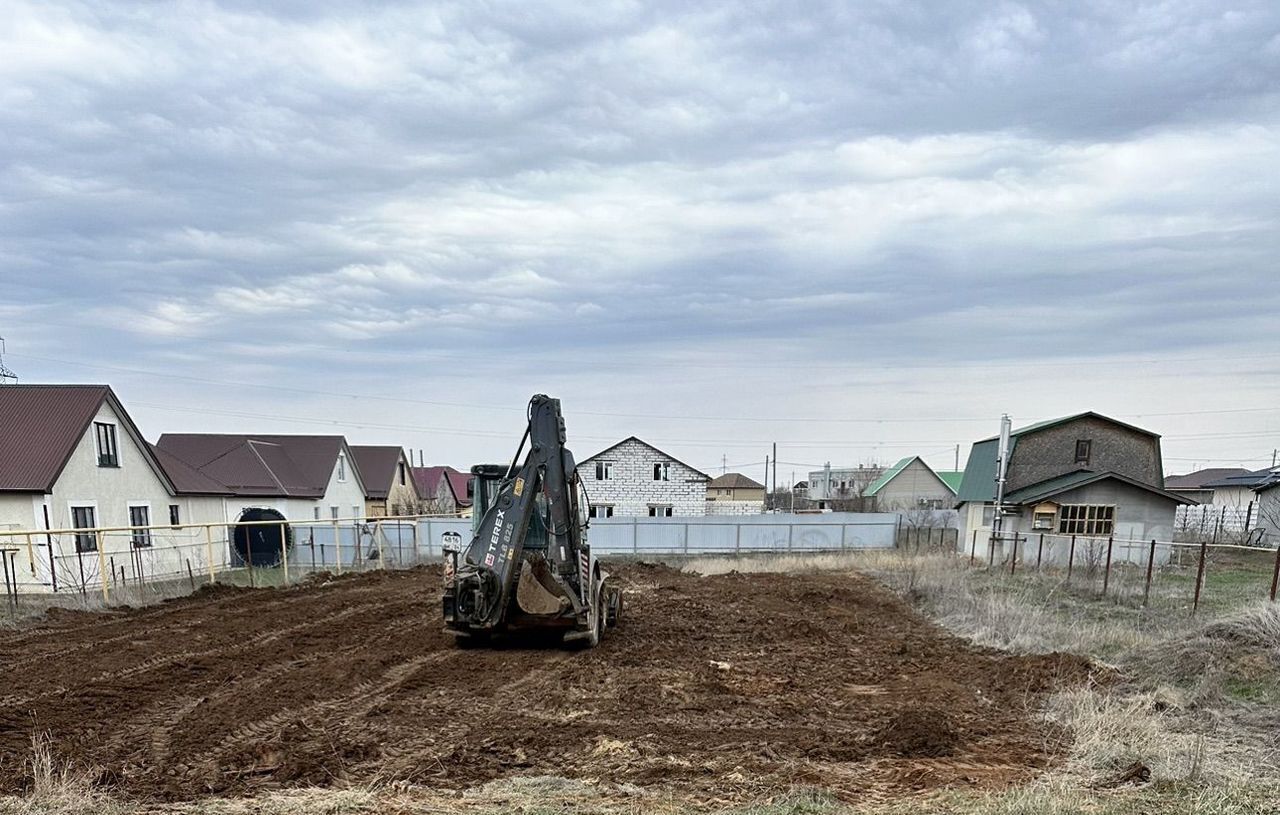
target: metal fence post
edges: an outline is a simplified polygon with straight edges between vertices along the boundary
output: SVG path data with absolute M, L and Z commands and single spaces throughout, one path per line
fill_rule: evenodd
M 994 567 L 994 554 L 995 536 L 993 532 L 989 537 L 989 568 Z
M 634 516 L 632 519 L 632 546 L 634 554 L 638 554 L 638 519 Z
M 1276 556 L 1270 592 L 1270 601 L 1275 603 L 1277 596 L 1277 589 L 1280 582 L 1280 546 L 1278 546 Z
M 736 530 L 735 539 L 735 554 L 740 554 L 741 548 L 741 540 L 742 526 L 741 521 L 734 525 Z M 1274 589 L 1273 591 L 1273 600 L 1274 598 Z
M 1153 574 L 1153 568 L 1156 545 L 1156 541 L 1154 538 L 1150 541 L 1149 548 L 1149 554 L 1146 572 L 1143 605 L 1145 608 L 1148 604 Z
M 1112 560 L 1112 552 L 1114 537 L 1112 534 L 1108 539 L 1106 558 L 1106 562 L 1104 570 L 1104 584 L 1102 593 L 1104 597 L 1108 594 L 1109 582 Z
M 685 555 L 689 554 L 689 525 L 686 521 L 683 525 L 683 537 L 682 548 Z
M 1207 551 L 1207 543 L 1202 540 L 1200 548 L 1198 568 L 1193 603 L 1193 615 L 1198 610 L 1202 589 L 1205 567 Z
M 978 535 L 978 530 L 974 529 L 972 536 L 972 542 L 970 560 L 970 566 L 974 565 L 976 561 L 976 546 Z
M 847 549 L 847 524 L 841 523 L 841 547 L 842 551 Z
M 788 536 L 787 547 L 788 551 L 792 551 L 793 547 L 793 542 L 794 524 L 790 523 L 788 525 Z
M 1041 532 L 1039 536 L 1039 541 L 1038 546 L 1036 568 L 1037 572 L 1041 570 L 1043 555 L 1045 533 Z
M 1076 546 L 1076 536 L 1074 533 L 1071 537 L 1070 543 L 1068 565 L 1067 580 L 1070 581 L 1072 574 L 1074 562 L 1074 554 Z
M 1013 539 L 1013 545 L 1011 561 L 1011 568 L 1010 572 L 1011 576 L 1016 575 L 1016 570 L 1018 551 L 1019 535 L 1015 531 Z

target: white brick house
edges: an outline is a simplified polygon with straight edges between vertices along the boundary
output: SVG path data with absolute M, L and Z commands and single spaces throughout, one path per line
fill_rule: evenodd
M 592 515 L 599 518 L 623 516 L 684 517 L 705 515 L 707 483 L 710 477 L 654 447 L 632 436 L 578 463 L 578 471 L 592 506 Z

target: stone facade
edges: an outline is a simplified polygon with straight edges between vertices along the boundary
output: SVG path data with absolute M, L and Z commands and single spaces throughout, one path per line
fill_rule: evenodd
M 578 464 L 578 472 L 593 508 L 612 507 L 612 517 L 665 517 L 669 507 L 671 517 L 702 516 L 706 514 L 707 484 L 709 477 L 639 439 L 632 437 Z

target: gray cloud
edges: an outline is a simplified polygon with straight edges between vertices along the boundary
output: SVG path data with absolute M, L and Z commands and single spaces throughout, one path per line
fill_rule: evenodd
M 708 402 L 738 406 L 726 414 L 809 415 L 815 393 L 824 412 L 902 416 L 896 396 L 929 391 L 888 373 L 889 366 L 1009 364 L 1132 356 L 1198 360 L 1182 368 L 1197 392 L 1133 391 L 1115 367 L 1091 379 L 1083 365 L 1006 383 L 1004 402 L 992 401 L 989 374 L 950 375 L 948 402 L 920 408 L 924 415 L 975 416 L 1012 408 L 1030 416 L 1087 407 L 1139 414 L 1157 397 L 1193 408 L 1280 396 L 1231 365 L 1207 365 L 1205 358 L 1246 359 L 1274 348 L 1280 163 L 1280 12 L 1273 3 L 1189 3 L 911 3 L 715 4 L 563 3 L 313 4 L 189 3 L 167 6 L 18 3 L 0 37 L 0 275 L 8 304 L 0 314 L 13 354 L 150 370 L 181 362 L 212 380 L 243 381 L 245 373 L 310 384 L 341 370 L 352 388 L 412 394 L 417 376 L 483 403 L 554 383 L 592 406 L 649 399 L 661 374 L 672 409 L 706 413 Z M 863 442 L 974 437 L 966 425 L 940 425 L 930 434 L 884 426 L 879 437 L 851 439 L 830 426 L 812 430 L 853 456 L 889 453 Z M 1279 424 L 1261 415 L 1246 442 L 1187 444 L 1188 456 L 1253 456 Z M 834 360 L 900 390 L 867 395 L 862 374 L 812 379 Z M 111 379 L 111 371 L 31 361 L 46 375 Z M 156 405 L 166 398 L 156 378 L 116 371 Z M 301 415 L 304 408 L 262 393 L 260 412 Z M 226 389 L 191 383 L 195 397 L 225 407 Z M 470 456 L 465 441 L 430 439 L 448 455 Z M 686 440 L 702 431 L 696 423 L 654 431 Z M 156 424 L 189 426 L 193 417 L 155 413 Z M 636 428 L 594 422 L 601 437 Z M 803 441 L 793 423 L 771 431 Z

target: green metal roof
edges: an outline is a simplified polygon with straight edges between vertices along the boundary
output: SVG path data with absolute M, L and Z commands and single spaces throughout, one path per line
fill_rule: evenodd
M 975 443 L 972 447 L 957 495 L 957 502 L 993 502 L 996 496 L 996 469 L 998 453 L 998 439 L 990 439 Z M 1016 436 L 1010 439 L 1010 456 L 1016 444 Z
M 916 458 L 915 456 L 903 458 L 890 468 L 884 471 L 881 476 L 869 485 L 864 492 L 864 496 L 873 496 L 906 468 Z
M 933 470 L 929 465 L 917 456 L 911 456 L 902 459 L 888 469 L 865 490 L 864 496 L 874 496 L 913 462 L 919 460 L 922 465 L 933 474 L 948 488 L 954 493 L 958 491 L 959 484 L 963 476 L 963 472 L 947 471 L 942 472 Z
M 1136 480 L 1118 473 L 1080 470 L 1053 478 L 1013 491 L 1004 497 L 1007 504 L 1027 504 L 1036 503 L 1058 494 L 1102 480 L 1113 479 L 1129 484 L 1180 504 L 1194 504 L 1195 502 L 1185 497 Z
M 935 473 L 953 492 L 958 494 L 964 475 L 964 471 L 935 471 Z

